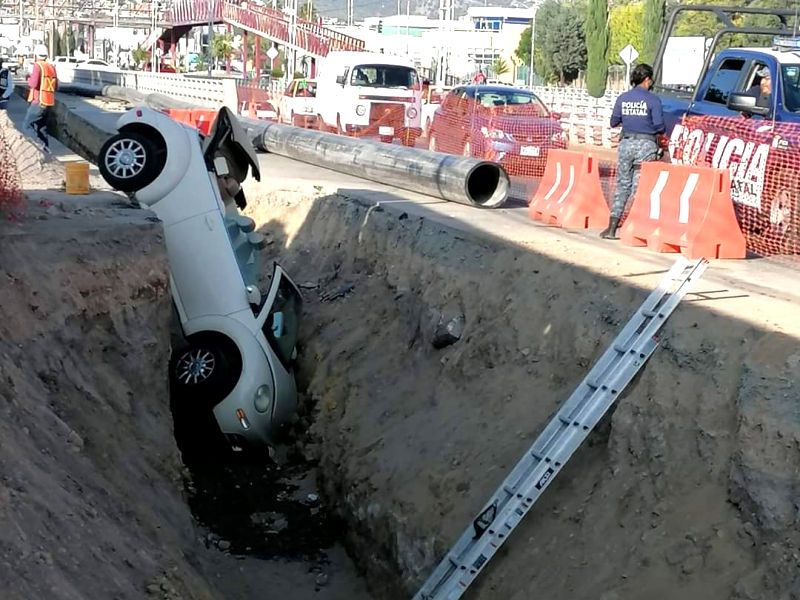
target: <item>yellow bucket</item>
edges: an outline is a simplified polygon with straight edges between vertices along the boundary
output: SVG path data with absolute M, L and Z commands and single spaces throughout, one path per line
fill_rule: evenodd
M 81 161 L 68 162 L 65 166 L 65 171 L 66 193 L 80 195 L 88 194 L 90 190 L 89 181 L 89 162 Z

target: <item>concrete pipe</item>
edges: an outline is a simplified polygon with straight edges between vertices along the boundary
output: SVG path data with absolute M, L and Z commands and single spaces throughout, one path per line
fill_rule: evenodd
M 508 175 L 500 165 L 486 161 L 395 145 L 325 133 L 274 123 L 265 123 L 263 132 L 255 141 L 262 150 L 358 177 L 434 196 L 446 200 L 484 208 L 496 208 L 502 206 L 507 198 L 510 187 Z

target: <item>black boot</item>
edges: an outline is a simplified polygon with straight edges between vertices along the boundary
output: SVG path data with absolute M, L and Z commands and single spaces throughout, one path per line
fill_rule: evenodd
M 611 216 L 609 220 L 609 227 L 600 233 L 600 237 L 604 239 L 609 239 L 614 240 L 619 239 L 616 234 L 619 224 L 619 218 Z

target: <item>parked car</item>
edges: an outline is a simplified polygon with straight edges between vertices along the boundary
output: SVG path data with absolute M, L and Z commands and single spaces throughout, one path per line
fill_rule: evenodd
M 497 161 L 511 175 L 542 176 L 549 149 L 566 149 L 568 138 L 559 121 L 560 115 L 550 111 L 538 97 L 530 91 L 506 86 L 470 85 L 455 87 L 444 99 L 440 107 L 436 110 L 429 135 L 429 150 Z
M 302 301 L 299 290 L 280 266 L 275 264 L 266 295 L 259 291 L 258 251 L 264 238 L 254 231 L 254 222 L 238 211 L 247 203 L 239 185 L 250 173 L 257 179 L 261 178 L 254 147 L 230 110 L 222 107 L 208 136 L 203 138 L 198 131 L 150 108 L 133 108 L 118 119 L 118 133 L 107 140 L 99 152 L 98 163 L 101 174 L 116 189 L 131 194 L 139 203 L 150 208 L 163 222 L 173 302 L 185 340 L 174 348 L 169 366 L 173 403 L 187 411 L 212 412 L 218 427 L 234 450 L 275 445 L 277 434 L 296 408 L 296 388 L 293 367 Z
M 117 72 L 121 71 L 119 68 L 102 59 L 91 58 L 87 59 L 81 59 L 76 67 L 83 68 L 94 70 Z
M 277 120 L 280 122 L 302 127 L 314 126 L 316 122 L 316 80 L 302 78 L 291 81 L 280 100 L 277 113 Z

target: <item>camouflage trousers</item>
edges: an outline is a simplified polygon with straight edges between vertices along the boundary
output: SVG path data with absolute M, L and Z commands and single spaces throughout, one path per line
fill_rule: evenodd
M 620 141 L 618 148 L 617 180 L 615 193 L 611 209 L 611 216 L 619 218 L 623 216 L 627 203 L 634 194 L 637 188 L 642 162 L 657 160 L 658 147 L 654 140 L 635 138 L 625 138 Z

